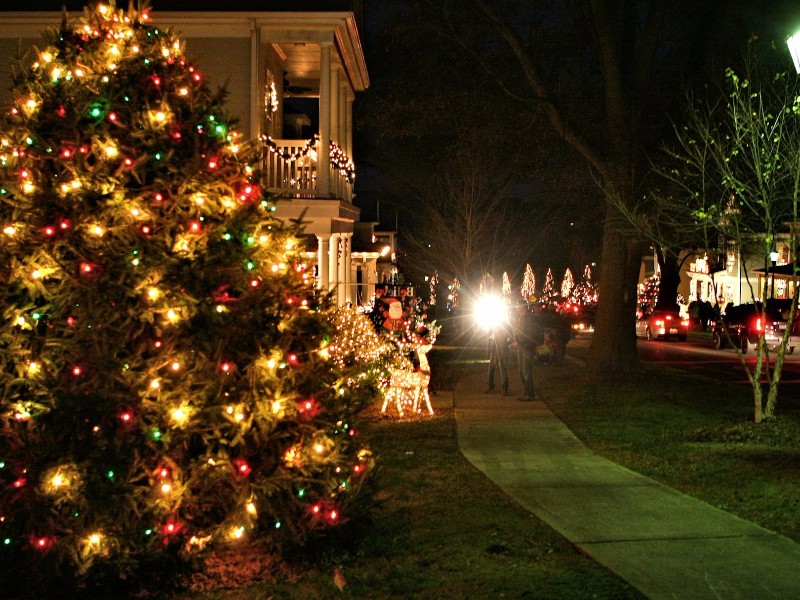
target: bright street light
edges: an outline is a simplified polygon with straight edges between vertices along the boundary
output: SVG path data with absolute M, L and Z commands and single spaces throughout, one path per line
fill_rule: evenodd
M 797 73 L 800 74 L 800 32 L 799 32 L 788 38 L 787 43 Z
M 506 322 L 508 317 L 507 312 L 507 304 L 502 298 L 496 295 L 489 294 L 482 296 L 475 302 L 473 314 L 477 324 L 483 329 L 489 331 Z

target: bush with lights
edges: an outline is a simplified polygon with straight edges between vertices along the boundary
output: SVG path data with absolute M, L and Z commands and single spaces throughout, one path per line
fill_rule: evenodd
M 157 563 L 195 556 L 205 548 L 257 539 L 276 545 L 305 540 L 350 518 L 373 459 L 358 443 L 353 421 L 366 395 L 352 384 L 353 372 L 332 361 L 328 347 L 333 333 L 327 305 L 315 296 L 312 279 L 302 259 L 294 230 L 285 228 L 270 214 L 274 206 L 259 188 L 258 157 L 239 138 L 223 108 L 224 92 L 212 91 L 174 33 L 149 24 L 147 8 L 120 10 L 112 3 L 94 5 L 46 36 L 46 44 L 19 72 L 0 134 L 0 277 L 4 289 L 0 330 L 0 561 L 6 586 L 13 574 L 60 574 L 72 581 L 88 581 L 100 576 L 133 578 L 145 560 Z
M 343 306 L 330 314 L 333 331 L 328 349 L 332 362 L 340 369 L 347 382 L 348 390 L 366 406 L 374 402 L 381 395 L 392 370 L 405 367 L 411 368 L 403 354 L 404 349 L 393 336 L 377 329 L 367 314 Z

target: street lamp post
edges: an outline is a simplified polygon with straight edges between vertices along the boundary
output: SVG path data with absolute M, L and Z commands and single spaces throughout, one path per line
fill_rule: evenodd
M 779 255 L 775 249 L 770 252 L 770 259 L 772 267 L 771 279 L 770 294 L 770 298 L 774 298 L 775 284 L 775 268 Z

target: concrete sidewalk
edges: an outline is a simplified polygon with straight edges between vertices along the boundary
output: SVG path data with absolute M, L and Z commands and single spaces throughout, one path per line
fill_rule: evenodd
M 485 373 L 480 372 L 459 383 L 453 393 L 459 445 L 464 456 L 509 495 L 597 561 L 610 569 L 652 599 L 779 599 L 800 598 L 800 544 L 638 474 L 594 454 L 541 402 L 518 402 L 513 391 L 516 373 L 512 373 L 512 396 L 478 393 L 484 387 Z

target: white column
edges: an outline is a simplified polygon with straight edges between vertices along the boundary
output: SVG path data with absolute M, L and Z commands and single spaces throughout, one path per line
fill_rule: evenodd
M 347 86 L 346 82 L 341 82 L 337 90 L 338 98 L 337 108 L 338 110 L 336 118 L 338 122 L 337 135 L 337 143 L 344 153 L 345 152 L 349 157 L 350 152 L 348 148 L 347 137 L 347 121 L 346 117 L 347 103 Z
M 261 128 L 263 111 L 264 83 L 263 78 L 263 67 L 259 52 L 260 44 L 260 29 L 256 26 L 255 19 L 249 19 L 251 44 L 250 53 L 250 78 L 251 94 L 250 117 L 250 139 L 257 139 L 261 132 Z
M 339 89 L 339 71 L 334 66 L 331 71 L 331 79 L 330 84 L 331 88 L 330 95 L 330 138 L 338 147 L 340 144 L 339 106 L 340 102 Z M 337 171 L 332 169 L 330 176 L 330 191 L 332 196 L 338 198 L 343 198 L 341 180 Z
M 342 234 L 341 246 L 342 250 L 339 267 L 340 268 L 339 277 L 339 285 L 338 293 L 340 306 L 352 300 L 351 283 L 351 250 L 352 234 Z
M 330 236 L 321 235 L 317 235 L 318 248 L 317 255 L 317 266 L 318 276 L 317 287 L 325 293 L 329 288 L 329 252 Z
M 345 103 L 345 145 L 347 154 L 350 159 L 354 161 L 353 152 L 353 142 L 352 138 L 353 134 L 353 121 L 352 117 L 353 105 L 353 101 L 348 98 Z
M 375 294 L 376 285 L 378 282 L 377 259 L 371 259 L 369 263 L 369 267 L 368 272 L 369 276 L 367 290 L 367 299 L 371 299 Z
M 337 290 L 337 301 L 338 299 L 339 269 L 339 249 L 340 241 L 339 234 L 332 233 L 329 242 L 329 285 L 327 291 L 333 289 Z
M 341 146 L 340 137 L 339 110 L 340 103 L 339 80 L 339 70 L 332 67 L 330 79 L 330 137 L 336 144 Z
M 317 188 L 319 197 L 330 197 L 330 153 L 329 144 L 331 137 L 331 53 L 332 43 L 323 41 L 320 45 L 320 87 L 319 110 L 319 125 L 320 145 L 318 154 L 317 173 Z

